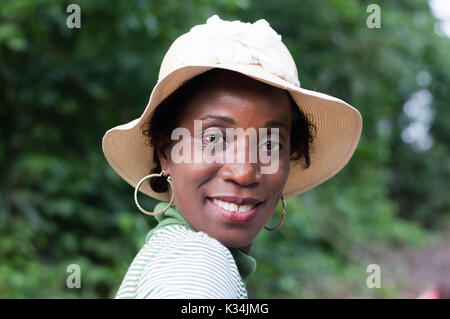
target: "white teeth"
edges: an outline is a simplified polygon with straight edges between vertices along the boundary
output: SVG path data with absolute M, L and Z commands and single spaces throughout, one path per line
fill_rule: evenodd
M 244 205 L 240 205 L 239 208 L 239 212 L 245 212 L 250 210 L 254 207 L 252 206 L 254 205 L 248 204 Z
M 252 204 L 238 205 L 234 203 L 222 201 L 221 200 L 213 199 L 213 202 L 220 207 L 226 210 L 233 212 L 237 212 L 241 213 L 246 212 L 252 209 L 255 205 L 256 204 Z

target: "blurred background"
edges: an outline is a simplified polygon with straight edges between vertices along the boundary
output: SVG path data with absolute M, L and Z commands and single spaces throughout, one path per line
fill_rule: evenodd
M 139 117 L 145 107 L 157 77 L 163 56 L 176 38 L 215 13 L 223 19 L 253 22 L 264 17 L 282 37 L 297 63 L 302 87 L 336 96 L 355 106 L 363 116 L 363 134 L 355 154 L 347 166 L 333 178 L 309 192 L 288 200 L 288 213 L 283 227 L 274 233 L 263 230 L 254 243 L 251 253 L 258 261 L 256 273 L 249 277 L 247 286 L 250 298 L 415 298 L 430 287 L 450 286 L 450 107 L 450 1 L 369 1 L 345 0 L 316 1 L 226 0 L 209 1 L 141 0 L 96 1 L 1 0 L 0 8 L 0 298 L 113 298 L 133 258 L 144 243 L 145 235 L 155 224 L 154 219 L 139 212 L 133 202 L 133 189 L 110 168 L 102 154 L 101 141 L 106 130 Z M 72 2 L 81 7 L 81 28 L 68 29 L 66 8 Z M 69 289 L 66 285 L 69 264 L 79 264 L 81 271 L 81 288 Z M 381 8 L 381 28 L 369 28 L 367 8 L 373 2 Z M 368 288 L 369 264 L 380 265 L 381 288 Z M 148 198 L 142 205 L 150 208 L 156 203 Z M 274 226 L 280 216 L 279 210 L 271 222 Z

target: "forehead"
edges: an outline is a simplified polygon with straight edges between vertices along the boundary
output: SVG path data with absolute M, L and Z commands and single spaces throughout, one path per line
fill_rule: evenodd
M 217 114 L 231 117 L 237 120 L 243 120 L 256 122 L 272 120 L 281 121 L 285 123 L 289 123 L 291 118 L 290 109 L 290 101 L 288 97 L 288 92 L 234 72 L 223 72 L 206 79 L 198 86 L 185 106 L 185 110 L 183 120 L 189 120 L 196 119 L 209 114 Z

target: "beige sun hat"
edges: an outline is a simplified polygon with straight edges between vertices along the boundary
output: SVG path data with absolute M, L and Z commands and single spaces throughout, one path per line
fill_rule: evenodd
M 220 68 L 238 72 L 273 86 L 289 91 L 299 108 L 308 115 L 316 127 L 316 134 L 310 155 L 311 163 L 309 168 L 303 170 L 297 162 L 292 162 L 289 176 L 282 195 L 287 198 L 307 191 L 331 178 L 345 166 L 355 151 L 360 138 L 362 127 L 362 119 L 358 110 L 340 99 L 321 93 L 305 89 L 300 87 L 296 65 L 291 55 L 278 34 L 272 29 L 267 21 L 262 19 L 252 23 L 244 23 L 240 21 L 223 21 L 215 14 L 207 20 L 206 24 L 194 26 L 188 33 L 182 35 L 171 45 L 162 62 L 157 83 L 153 89 L 148 104 L 140 117 L 126 124 L 114 127 L 106 132 L 102 141 L 103 152 L 108 162 L 115 171 L 133 187 L 156 166 L 153 160 L 153 151 L 142 131 L 142 126 L 148 121 L 153 110 L 166 98 L 183 84 L 197 75 L 214 68 Z M 147 182 L 140 187 L 141 192 L 160 200 L 169 201 L 169 193 L 155 193 Z

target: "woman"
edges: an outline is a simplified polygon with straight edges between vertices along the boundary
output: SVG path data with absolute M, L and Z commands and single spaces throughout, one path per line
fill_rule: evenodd
M 111 167 L 135 188 L 135 204 L 144 213 L 157 216 L 158 225 L 147 236 L 146 243 L 133 261 L 115 298 L 248 298 L 244 280 L 255 270 L 255 261 L 249 254 L 254 239 L 263 228 L 273 231 L 281 226 L 286 215 L 286 207 L 284 199 L 307 191 L 335 175 L 348 161 L 354 152 L 361 134 L 362 120 L 358 111 L 343 101 L 324 94 L 300 88 L 295 62 L 279 36 L 264 19 L 249 23 L 223 21 L 216 15 L 207 20 L 206 24 L 196 26 L 176 40 L 169 49 L 162 63 L 157 84 L 154 88 L 147 106 L 140 118 L 109 130 L 103 138 L 103 151 Z M 140 206 L 137 196 L 139 190 L 143 193 L 162 201 L 150 212 Z M 281 200 L 283 211 L 281 220 L 274 228 L 266 225 Z

